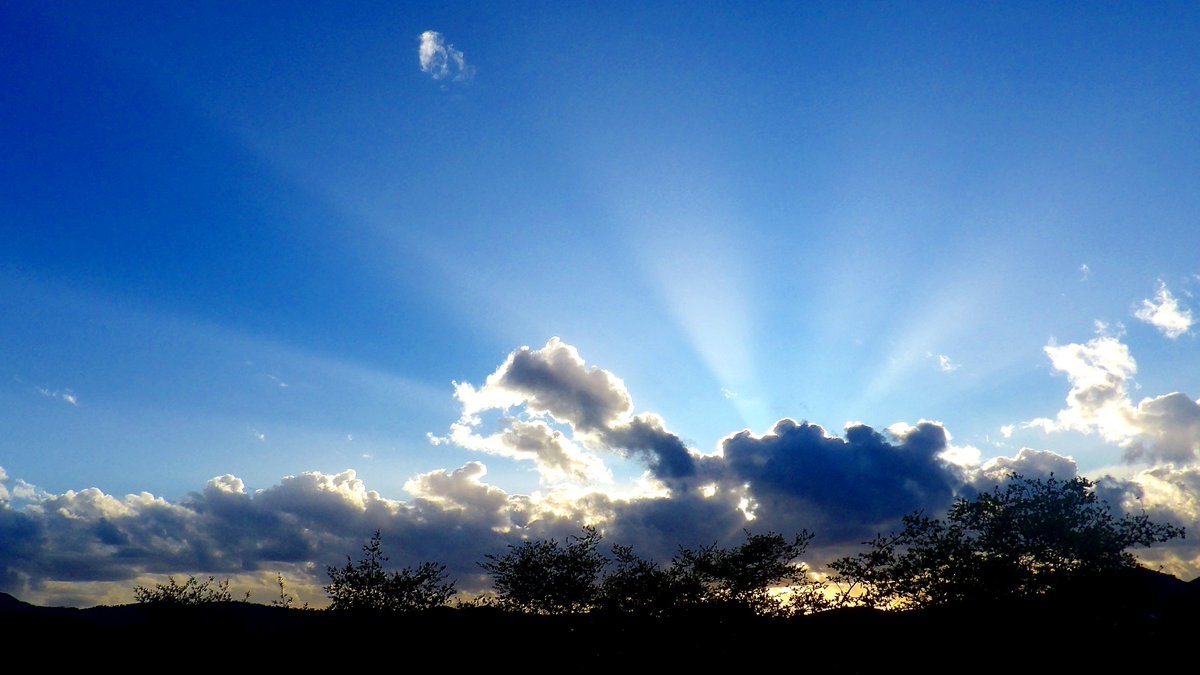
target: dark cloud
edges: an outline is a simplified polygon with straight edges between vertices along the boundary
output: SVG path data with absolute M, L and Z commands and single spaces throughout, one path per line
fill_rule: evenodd
M 760 508 L 754 513 L 765 522 L 777 527 L 789 522 L 821 531 L 823 536 L 837 540 L 873 534 L 877 528 L 897 521 L 903 515 L 917 510 L 938 511 L 950 503 L 961 480 L 958 470 L 937 457 L 949 446 L 944 429 L 936 423 L 922 422 L 893 443 L 870 427 L 858 424 L 847 429 L 844 438 L 829 435 L 821 426 L 787 419 L 779 421 L 770 433 L 759 437 L 745 431 L 727 438 L 721 444 L 723 458 L 708 460 L 709 471 L 721 475 L 723 482 L 733 485 L 744 483 Z
M 512 353 L 506 363 L 490 378 L 485 386 L 507 389 L 522 395 L 531 412 L 548 414 L 584 432 L 606 429 L 632 411 L 632 401 L 622 381 L 607 371 L 594 367 L 588 368 L 576 349 L 556 338 L 552 338 L 542 349 L 532 351 L 526 347 Z
M 662 480 L 672 481 L 688 477 L 694 473 L 694 460 L 682 440 L 667 429 L 660 417 L 647 413 L 633 415 L 632 399 L 622 380 L 608 371 L 586 364 L 574 347 L 553 337 L 542 349 L 534 350 L 524 347 L 511 353 L 503 365 L 488 377 L 484 386 L 477 390 L 469 384 L 458 384 L 456 395 L 463 404 L 463 416 L 452 428 L 447 440 L 466 448 L 511 455 L 515 452 L 512 439 L 503 434 L 498 439 L 478 435 L 475 431 L 482 423 L 476 414 L 488 410 L 507 410 L 519 406 L 526 417 L 548 416 L 560 424 L 568 425 L 578 436 L 579 442 L 619 453 L 643 458 L 653 473 Z M 532 448 L 523 449 L 544 468 L 553 470 L 554 454 L 563 455 L 556 445 L 541 444 L 536 454 Z M 570 455 L 567 473 L 596 475 L 596 467 L 580 455 Z M 505 421 L 511 430 L 519 430 L 528 423 L 509 416 Z
M 616 425 L 605 430 L 603 434 L 604 442 L 613 447 L 622 449 L 630 453 L 643 457 L 651 471 L 662 480 L 673 481 L 690 477 L 695 474 L 696 464 L 687 447 L 679 437 L 665 429 L 661 419 L 653 415 L 637 415 L 625 424 Z

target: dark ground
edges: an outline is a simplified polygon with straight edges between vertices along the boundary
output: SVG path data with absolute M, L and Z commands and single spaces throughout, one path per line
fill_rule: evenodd
M 37 607 L 0 593 L 0 635 L 9 665 L 14 654 L 27 653 L 44 666 L 70 663 L 214 667 L 316 667 L 409 669 L 496 670 L 498 665 L 535 672 L 651 666 L 746 669 L 767 667 L 798 671 L 874 672 L 915 667 L 922 672 L 1079 671 L 1110 672 L 1134 665 L 1140 670 L 1181 660 L 1192 671 L 1200 657 L 1200 580 L 1186 583 L 1167 575 L 1141 570 L 1103 585 L 1053 599 L 1043 598 L 978 606 L 891 613 L 855 607 L 790 619 L 770 619 L 707 611 L 666 619 L 592 615 L 553 617 L 507 613 L 491 608 L 442 609 L 409 615 L 362 615 L 231 602 L 188 607 L 129 605 L 83 609 Z

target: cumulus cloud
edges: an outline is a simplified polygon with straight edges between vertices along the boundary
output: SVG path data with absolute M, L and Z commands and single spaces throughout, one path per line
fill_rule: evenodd
M 1075 430 L 1086 433 L 1097 430 L 1107 441 L 1122 442 L 1136 434 L 1137 430 L 1130 420 L 1130 404 L 1127 381 L 1136 373 L 1137 366 L 1126 345 L 1112 337 L 1098 337 L 1084 344 L 1048 345 L 1044 350 L 1055 369 L 1066 374 L 1072 386 L 1066 400 L 1068 405 L 1053 419 L 1039 418 L 1029 424 L 1049 431 Z
M 467 65 L 463 52 L 448 44 L 440 33 L 435 31 L 425 31 L 419 37 L 420 44 L 418 51 L 419 62 L 421 70 L 429 75 L 435 80 L 465 81 L 472 79 L 475 67 Z
M 846 428 L 844 438 L 831 435 L 818 425 L 783 419 L 769 433 L 759 436 L 745 430 L 726 438 L 721 444 L 721 455 L 704 459 L 703 475 L 714 478 L 726 491 L 744 485 L 757 507 L 756 514 L 768 527 L 793 528 L 797 522 L 817 529 L 824 536 L 839 541 L 857 540 L 915 510 L 937 510 L 949 504 L 961 479 L 959 470 L 939 456 L 949 448 L 949 434 L 936 422 L 923 421 L 914 426 L 895 425 L 887 436 L 859 423 Z
M 38 502 L 17 508 L 6 498 L 0 505 L 0 590 L 36 599 L 51 581 L 86 583 L 127 581 L 130 590 L 135 580 L 153 574 L 240 574 L 279 569 L 308 569 L 308 585 L 321 585 L 325 566 L 340 563 L 379 529 L 394 564 L 405 565 L 431 559 L 446 562 L 452 574 L 468 581 L 479 574 L 474 562 L 524 536 L 565 536 L 587 518 L 580 507 L 555 503 L 556 512 L 531 503 L 528 497 L 510 495 L 483 482 L 484 465 L 472 462 L 454 471 L 437 471 L 415 477 L 407 486 L 415 498 L 407 502 L 389 499 L 366 487 L 353 470 L 331 475 L 313 472 L 287 477 L 272 487 L 251 491 L 232 474 L 211 479 L 203 489 L 174 503 L 147 493 L 117 497 L 95 488 L 43 496 Z
M 563 433 L 541 420 L 526 421 L 506 417 L 499 432 L 486 436 L 475 433 L 475 428 L 468 424 L 460 422 L 454 424 L 448 437 L 440 438 L 436 442 L 450 442 L 466 449 L 521 460 L 533 461 L 540 475 L 549 482 L 572 480 L 587 482 L 605 482 L 611 479 L 611 473 L 597 456 L 582 449 Z
M 1105 477 L 1098 481 L 1096 493 L 1118 512 L 1136 515 L 1147 514 L 1153 521 L 1185 527 L 1187 536 L 1137 552 L 1139 559 L 1145 564 L 1187 580 L 1193 579 L 1200 575 L 1200 545 L 1193 536 L 1200 525 L 1200 466 L 1177 467 L 1166 465 L 1143 470 L 1128 478 Z
M 1060 479 L 1072 479 L 1078 474 L 1077 464 L 1072 458 L 1049 451 L 1022 448 L 1015 457 L 995 457 L 981 464 L 978 469 L 970 473 L 968 483 L 980 491 L 987 491 L 994 485 L 1002 483 L 1014 473 L 1028 478 L 1047 478 L 1052 475 Z
M 662 419 L 651 413 L 634 414 L 633 401 L 622 380 L 607 370 L 587 365 L 575 347 L 554 337 L 537 351 L 525 346 L 511 353 L 480 389 L 468 383 L 455 383 L 455 394 L 463 408 L 462 416 L 445 439 L 465 448 L 534 460 L 545 479 L 573 477 L 593 479 L 606 474 L 601 459 L 585 447 L 642 458 L 660 479 L 685 479 L 695 472 L 695 460 L 684 442 L 667 429 Z M 501 410 L 503 431 L 496 435 L 483 436 L 478 432 L 483 424 L 481 413 Z M 550 423 L 564 425 L 572 432 L 573 439 L 550 431 Z
M 1158 290 L 1153 299 L 1146 299 L 1142 301 L 1140 308 L 1135 311 L 1134 316 L 1138 319 L 1153 326 L 1170 339 L 1176 339 L 1189 331 L 1194 322 L 1193 315 L 1189 309 L 1180 305 L 1179 301 L 1170 292 L 1164 282 L 1160 281 Z
M 1049 345 L 1044 349 L 1056 370 L 1065 373 L 1071 385 L 1064 408 L 1053 418 L 1039 418 L 1023 425 L 1051 432 L 1070 430 L 1085 433 L 1099 433 L 1105 440 L 1123 446 L 1128 460 L 1188 463 L 1200 460 L 1200 403 L 1179 392 L 1144 399 L 1135 405 L 1130 397 L 1129 385 L 1138 368 L 1127 346 L 1114 337 L 1097 337 L 1084 344 Z
M 1142 400 L 1134 410 L 1133 415 L 1139 429 L 1139 434 L 1125 442 L 1127 457 L 1132 460 L 1164 461 L 1178 463 L 1193 463 L 1200 457 L 1200 403 L 1179 392 Z

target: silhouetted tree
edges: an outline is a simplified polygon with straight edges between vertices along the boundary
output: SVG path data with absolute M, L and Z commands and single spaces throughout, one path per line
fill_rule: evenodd
M 952 505 L 944 519 L 931 519 L 918 512 L 905 517 L 901 531 L 866 542 L 870 549 L 855 556 L 842 558 L 830 564 L 836 573 L 834 580 L 842 586 L 842 602 L 888 607 L 909 608 L 1044 594 L 1079 580 L 1138 566 L 1128 547 L 1147 546 L 1183 536 L 1183 528 L 1151 522 L 1146 514 L 1114 517 L 1108 504 L 1096 497 L 1093 481 L 1080 477 L 1065 481 L 1054 478 L 1032 480 L 1013 473 L 1006 484 L 969 500 L 961 498 Z
M 806 565 L 798 561 L 815 535 L 803 529 L 790 540 L 778 533 L 754 534 L 746 531 L 746 541 L 737 547 L 727 549 L 719 548 L 715 544 L 694 549 L 682 549 L 672 562 L 671 570 L 678 602 L 685 605 L 720 606 L 737 610 L 747 610 L 758 614 L 783 615 L 816 611 L 827 605 L 822 582 L 812 577 Z
M 668 567 L 639 557 L 630 546 L 614 545 L 611 561 L 598 551 L 602 536 L 589 526 L 581 536 L 569 537 L 563 544 L 553 539 L 510 545 L 506 555 L 488 555 L 481 566 L 492 575 L 499 605 L 512 609 L 543 614 L 579 613 L 594 610 L 660 616 L 706 607 L 774 615 L 813 611 L 825 606 L 822 584 L 811 578 L 806 567 L 798 561 L 813 535 L 803 531 L 791 540 L 774 533 L 755 535 L 747 532 L 744 544 L 727 550 L 714 544 L 696 549 L 682 548 Z
M 382 553 L 380 533 L 377 531 L 363 548 L 364 557 L 354 564 L 347 555 L 347 564 L 341 568 L 327 567 L 331 582 L 324 588 L 331 601 L 330 609 L 339 610 L 403 612 L 425 610 L 444 605 L 455 593 L 454 582 L 445 580 L 445 566 L 430 561 L 389 574 L 382 564 L 389 559 Z
M 666 615 L 679 608 L 678 592 L 679 588 L 677 576 L 673 574 L 671 568 L 663 568 L 658 563 L 638 557 L 630 546 L 613 545 L 612 569 L 602 579 L 598 598 L 598 608 L 607 611 L 657 617 Z
M 599 593 L 599 574 L 609 561 L 597 550 L 601 537 L 594 527 L 583 527 L 583 534 L 570 536 L 562 543 L 554 539 L 522 542 L 518 545 L 509 545 L 507 553 L 502 555 L 487 554 L 484 561 L 478 564 L 492 576 L 499 606 L 520 611 L 547 614 L 583 613 L 593 608 Z
M 228 588 L 229 580 L 218 582 L 211 576 L 204 582 L 191 575 L 183 584 L 177 583 L 174 577 L 170 576 L 166 584 L 159 583 L 150 588 L 139 585 L 134 588 L 134 597 L 138 603 L 164 605 L 188 606 L 232 601 L 232 596 Z M 248 592 L 246 598 L 250 597 Z

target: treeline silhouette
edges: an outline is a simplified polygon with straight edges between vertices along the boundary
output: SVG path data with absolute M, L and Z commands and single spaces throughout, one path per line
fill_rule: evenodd
M 851 650 L 866 639 L 879 651 L 849 651 L 839 668 L 849 673 L 870 670 L 936 635 L 941 653 L 965 652 L 984 635 L 1020 632 L 1065 641 L 1076 639 L 1184 639 L 1200 627 L 1200 586 L 1143 568 L 1128 550 L 1184 536 L 1183 528 L 1153 522 L 1145 515 L 1115 516 L 1088 479 L 1033 479 L 1012 475 L 1004 485 L 970 499 L 959 499 L 942 518 L 910 514 L 900 530 L 867 542 L 864 551 L 831 562 L 829 575 L 817 575 L 801 561 L 815 535 L 805 529 L 792 536 L 747 532 L 738 546 L 681 547 L 669 562 L 650 561 L 621 543 L 604 548 L 602 535 L 591 526 L 568 538 L 525 541 L 484 557 L 479 566 L 492 578 L 493 592 L 470 598 L 459 597 L 442 564 L 430 562 L 388 572 L 380 534 L 373 535 L 359 558 L 328 569 L 328 611 L 300 611 L 279 576 L 279 597 L 268 606 L 233 601 L 226 582 L 193 578 L 135 589 L 136 605 L 85 610 L 35 608 L 0 594 L 0 621 L 17 633 L 50 631 L 98 643 L 134 632 L 162 638 L 193 630 L 254 638 L 312 641 L 354 640 L 383 645 L 399 636 L 433 644 L 451 634 L 469 640 L 475 649 L 500 650 L 537 638 L 538 653 L 572 658 L 630 656 L 655 660 L 674 653 L 673 663 L 782 663 L 783 653 L 748 649 L 747 645 L 787 645 L 802 639 L 814 648 Z

